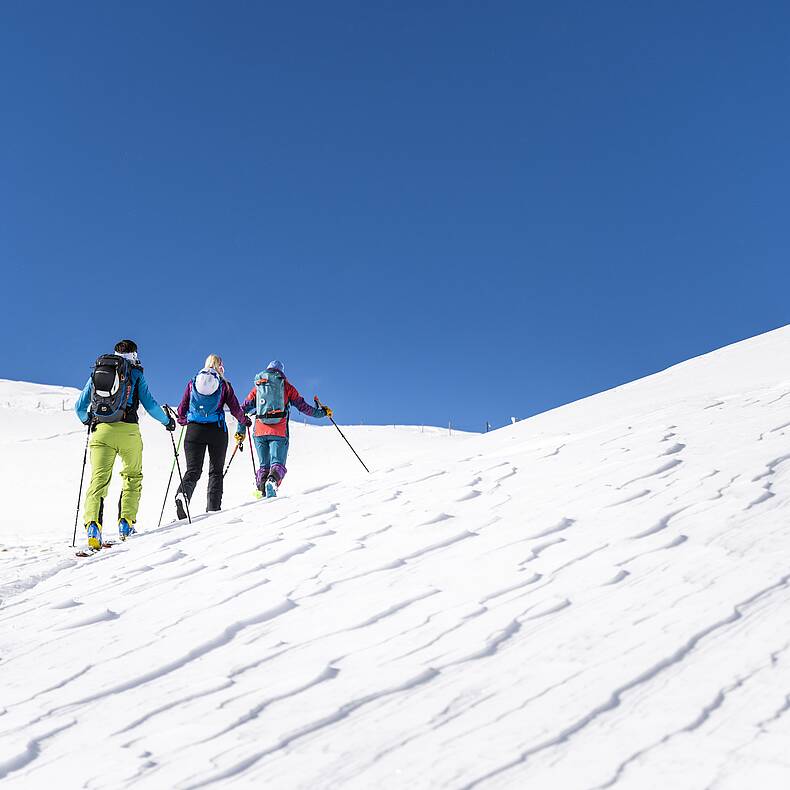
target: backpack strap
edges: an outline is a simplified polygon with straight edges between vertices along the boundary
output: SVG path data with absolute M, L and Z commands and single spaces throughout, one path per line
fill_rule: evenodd
M 267 412 L 263 415 L 257 415 L 258 419 L 280 419 L 285 418 L 288 414 L 288 409 L 286 408 L 285 410 L 275 411 L 271 411 Z

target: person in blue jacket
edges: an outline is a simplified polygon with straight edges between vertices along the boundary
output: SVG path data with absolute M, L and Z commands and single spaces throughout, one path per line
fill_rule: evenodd
M 92 470 L 83 513 L 89 548 L 101 549 L 103 504 L 110 484 L 113 466 L 118 455 L 121 459 L 122 492 L 119 504 L 119 536 L 123 541 L 134 532 L 142 489 L 142 441 L 138 421 L 138 408 L 141 403 L 148 413 L 170 431 L 175 430 L 175 420 L 167 415 L 151 394 L 137 355 L 137 344 L 130 340 L 122 340 L 115 345 L 115 354 L 131 362 L 130 388 L 124 411 L 117 421 L 101 422 L 89 411 L 94 393 L 93 377 L 89 378 L 75 405 L 76 413 L 84 425 L 93 425 L 89 444 Z

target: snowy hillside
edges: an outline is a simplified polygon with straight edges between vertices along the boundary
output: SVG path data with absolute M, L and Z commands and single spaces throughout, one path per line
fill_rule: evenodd
M 291 472 L 277 501 L 250 501 L 247 474 L 232 468 L 225 512 L 155 529 L 167 468 L 167 434 L 146 420 L 145 532 L 127 543 L 78 562 L 68 548 L 83 436 L 71 416 L 20 405 L 13 384 L 3 384 L 3 470 L 13 485 L 2 536 L 34 533 L 40 549 L 28 549 L 17 563 L 0 563 L 0 776 L 4 787 L 545 788 L 788 788 L 790 776 L 790 328 L 785 328 L 485 436 L 456 436 L 379 428 L 348 431 L 372 459 L 373 475 L 365 475 L 331 429 L 295 426 Z
M 63 560 L 63 542 L 71 543 L 86 433 L 72 410 L 79 392 L 75 389 L 0 380 L 0 469 L 4 491 L 11 492 L 11 505 L 0 511 L 0 600 L 49 572 Z M 289 457 L 287 484 L 283 491 L 287 495 L 342 479 L 355 480 L 368 475 L 333 428 L 301 422 L 298 418 L 291 421 L 292 442 Z M 372 470 L 384 470 L 448 444 L 455 445 L 468 434 L 426 427 L 354 426 L 343 429 Z M 173 457 L 169 434 L 140 408 L 140 421 L 144 444 L 144 478 L 139 520 L 140 529 L 146 530 L 158 524 Z M 234 457 L 225 480 L 224 508 L 250 501 L 254 489 L 252 463 L 246 443 L 244 456 Z M 120 489 L 119 461 L 107 499 L 111 525 L 115 522 Z M 203 514 L 206 504 L 207 463 L 193 499 L 194 512 Z M 163 524 L 175 518 L 175 506 L 169 500 Z M 235 429 L 235 419 L 229 418 L 230 427 Z M 85 485 L 90 479 L 87 467 Z

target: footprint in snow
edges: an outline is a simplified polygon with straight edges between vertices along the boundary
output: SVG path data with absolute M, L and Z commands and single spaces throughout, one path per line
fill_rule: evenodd
M 526 535 L 524 539 L 533 539 L 545 537 L 554 533 L 566 530 L 571 527 L 576 523 L 575 519 L 564 517 L 560 521 L 553 525 L 537 532 Z
M 419 523 L 417 526 L 426 526 L 439 523 L 455 517 L 451 515 L 443 512 L 437 514 L 425 521 Z
M 339 485 L 338 481 L 326 484 L 308 488 L 305 489 L 300 492 L 304 495 L 310 494 L 322 491 L 333 486 Z
M 453 501 L 458 502 L 462 502 L 470 500 L 475 498 L 481 495 L 481 491 L 476 489 L 472 489 L 472 490 L 458 497 Z
M 77 607 L 83 605 L 79 602 L 78 602 L 71 598 L 64 600 L 60 602 L 55 603 L 50 606 L 51 609 L 59 610 L 72 608 Z
M 334 513 L 337 509 L 337 504 L 331 504 L 321 508 L 310 513 L 305 515 L 302 520 L 305 521 L 312 518 L 318 517 L 324 515 L 328 515 Z
M 603 583 L 601 586 L 608 586 L 620 583 L 630 575 L 628 571 L 624 570 L 620 570 L 609 580 Z
M 647 473 L 639 476 L 628 481 L 619 486 L 618 489 L 622 489 L 637 481 L 660 475 L 670 471 L 676 467 L 683 463 L 683 461 L 679 459 L 674 459 Z
M 623 499 L 618 500 L 606 506 L 607 507 L 614 507 L 628 503 L 634 501 L 652 493 L 650 489 L 643 489 L 643 490 L 630 496 Z
M 105 609 L 104 611 L 81 619 L 75 622 L 62 626 L 59 630 L 68 630 L 107 621 L 118 619 L 121 615 L 109 609 Z

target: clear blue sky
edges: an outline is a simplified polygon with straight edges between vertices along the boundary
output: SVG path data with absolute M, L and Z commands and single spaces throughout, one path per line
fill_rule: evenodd
M 210 351 L 224 355 L 228 377 L 240 391 L 273 356 L 284 360 L 291 380 L 308 399 L 317 391 L 344 422 L 454 424 L 479 431 L 487 419 L 498 425 L 656 371 L 674 362 L 787 323 L 790 277 L 788 204 L 790 119 L 790 7 L 787 3 L 391 2 L 378 3 L 18 2 L 4 4 L 0 36 L 0 257 L 3 272 L 0 377 L 82 386 L 94 358 L 124 336 L 137 340 L 152 390 L 159 400 L 174 400 Z

